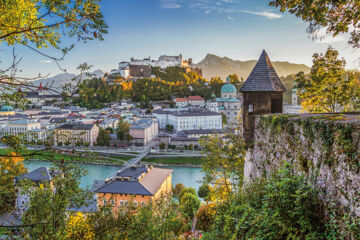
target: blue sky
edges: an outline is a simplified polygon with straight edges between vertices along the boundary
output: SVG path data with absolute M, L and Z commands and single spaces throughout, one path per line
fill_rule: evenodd
M 141 58 L 149 56 L 156 58 L 161 54 L 176 55 L 182 53 L 185 58 L 193 58 L 196 63 L 201 60 L 209 53 L 241 60 L 258 59 L 262 49 L 266 49 L 273 61 L 287 61 L 295 63 L 303 63 L 311 66 L 312 55 L 316 52 L 324 52 L 329 44 L 336 48 L 347 61 L 349 69 L 358 68 L 359 52 L 354 51 L 346 42 L 347 36 L 340 36 L 334 39 L 328 36 L 322 30 L 319 34 L 324 36 L 322 41 L 313 41 L 306 32 L 307 24 L 292 15 L 280 13 L 278 9 L 268 6 L 268 0 L 103 0 L 101 7 L 106 21 L 109 26 L 109 34 L 105 35 L 105 41 L 93 41 L 86 43 L 78 43 L 61 64 L 69 73 L 76 73 L 76 66 L 84 62 L 94 65 L 94 69 L 101 69 L 107 71 L 117 67 L 118 62 L 129 60 L 130 57 Z M 61 72 L 55 63 L 23 47 L 16 47 L 16 53 L 23 58 L 20 64 L 23 76 L 31 77 L 40 73 L 54 75 Z M 1 45 L 1 68 L 5 67 L 11 57 L 11 48 Z M 46 53 L 56 55 L 56 51 L 47 48 Z M 73 40 L 66 40 L 65 44 L 71 44 Z

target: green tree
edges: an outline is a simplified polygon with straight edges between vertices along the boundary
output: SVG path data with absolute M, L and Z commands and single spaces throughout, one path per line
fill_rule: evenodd
M 201 203 L 197 196 L 195 194 L 188 192 L 187 192 L 183 194 L 180 199 L 180 209 L 189 220 L 193 219 L 196 213 L 199 208 Z
M 159 144 L 159 148 L 162 150 L 164 150 L 166 146 L 166 144 L 162 142 Z
M 213 199 L 219 201 L 223 201 L 228 200 L 225 198 L 230 198 L 240 190 L 243 182 L 244 164 L 246 151 L 244 142 L 240 135 L 229 134 L 225 137 L 210 137 L 206 139 L 200 139 L 200 144 L 203 146 L 205 155 L 202 167 L 204 174 L 205 172 L 204 183 L 213 185 L 213 190 L 211 194 Z
M 174 126 L 170 124 L 167 124 L 166 126 L 166 130 L 170 132 L 173 132 L 174 130 Z
M 78 208 L 86 204 L 92 197 L 91 193 L 88 190 L 80 188 L 79 183 L 80 178 L 84 175 L 84 171 L 73 165 L 59 161 L 55 168 L 61 173 L 52 179 L 53 188 L 48 182 L 34 188 L 33 183 L 24 182 L 22 186 L 22 191 L 29 196 L 30 202 L 27 210 L 26 210 L 22 219 L 25 225 L 31 225 L 31 228 L 25 228 L 22 234 L 30 236 L 34 239 L 60 239 L 66 235 L 67 212 L 68 207 Z
M 279 7 L 282 12 L 286 11 L 302 19 L 310 24 L 308 30 L 311 33 L 316 33 L 317 30 L 321 28 L 326 28 L 326 31 L 336 36 L 341 33 L 345 33 L 350 32 L 350 36 L 349 43 L 355 48 L 360 48 L 360 15 L 359 17 L 360 7 L 357 0 L 347 0 L 339 1 L 329 0 L 309 1 L 287 0 L 271 0 L 270 3 L 271 6 Z
M 213 226 L 215 218 L 216 212 L 216 206 L 213 202 L 212 204 L 205 204 L 201 205 L 201 206 L 196 214 L 197 220 L 197 226 L 196 224 L 197 229 L 199 229 L 206 232 L 210 231 Z
M 127 122 L 122 118 L 121 117 L 118 125 L 117 134 L 118 139 L 122 142 L 125 141 L 129 141 L 131 140 L 130 131 L 130 124 Z
M 172 193 L 173 191 L 173 196 L 179 200 L 179 197 L 178 197 L 180 194 L 185 188 L 185 186 L 181 183 L 177 183 L 173 188 Z
M 209 201 L 210 199 L 210 195 L 211 189 L 209 184 L 202 184 L 199 188 L 197 193 L 199 197 L 204 199 L 205 201 Z
M 315 53 L 313 56 L 313 64 L 310 75 L 308 78 L 302 72 L 297 75 L 296 83 L 297 83 L 298 94 L 302 100 L 302 106 L 304 110 L 313 113 L 318 113 L 325 112 L 332 113 L 342 111 L 357 111 L 360 107 L 359 103 L 360 99 L 360 82 L 356 79 L 355 74 L 345 71 L 345 65 L 346 63 L 344 59 L 338 59 L 338 52 L 330 46 L 324 55 Z
M 179 200 L 180 201 L 183 195 L 185 195 L 187 193 L 194 194 L 192 195 L 197 195 L 196 192 L 196 190 L 194 188 L 190 187 L 184 187 L 177 196 L 177 197 Z
M 222 115 L 222 124 L 223 126 L 227 124 L 227 117 L 224 113 L 220 114 Z

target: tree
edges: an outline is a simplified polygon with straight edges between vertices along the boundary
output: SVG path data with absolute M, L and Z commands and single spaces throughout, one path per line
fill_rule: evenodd
M 213 202 L 212 204 L 205 204 L 200 207 L 196 215 L 197 219 L 197 226 L 196 224 L 197 229 L 199 229 L 206 232 L 210 230 L 213 225 L 215 218 L 216 210 L 216 206 Z
M 173 188 L 172 193 L 173 191 L 173 196 L 179 200 L 179 197 L 178 197 L 182 191 L 183 191 L 185 187 L 182 183 L 180 183 L 176 184 Z
M 68 208 L 71 207 L 76 209 L 87 204 L 93 196 L 87 189 L 82 189 L 79 185 L 79 180 L 85 173 L 85 171 L 70 163 L 64 159 L 55 162 L 55 169 L 60 173 L 54 177 L 51 184 L 46 182 L 38 187 L 31 182 L 30 183 L 25 180 L 21 184 L 22 192 L 30 197 L 28 207 L 23 216 L 22 220 L 25 225 L 31 225 L 31 228 L 24 228 L 22 233 L 24 236 L 28 235 L 35 239 L 60 239 L 67 234 L 67 224 L 68 220 L 67 216 Z
M 26 172 L 26 169 L 23 164 L 23 158 L 19 156 L 19 154 L 14 153 L 10 153 L 9 156 L 4 156 L 0 158 L 0 214 L 12 211 L 14 207 L 16 192 L 16 190 L 14 182 L 14 178 L 19 175 Z
M 159 144 L 159 148 L 162 150 L 164 150 L 166 146 L 166 144 L 162 142 Z
M 120 118 L 119 125 L 118 123 L 117 135 L 118 139 L 122 142 L 126 140 L 126 141 L 130 141 L 131 140 L 130 129 L 130 124 L 122 119 L 124 118 Z
M 227 117 L 224 113 L 220 114 L 222 115 L 222 124 L 223 126 L 227 124 Z
M 97 139 L 97 144 L 100 146 L 110 146 L 110 131 L 106 130 L 102 128 L 99 128 L 99 133 Z
M 326 32 L 331 33 L 334 37 L 341 33 L 345 33 L 350 32 L 349 44 L 356 48 L 360 48 L 360 15 L 359 17 L 360 8 L 358 1 L 352 0 L 335 1 L 333 0 L 307 1 L 289 0 L 270 0 L 270 6 L 280 7 L 280 11 L 284 12 L 286 11 L 291 13 L 305 21 L 310 23 L 308 30 L 311 33 L 315 33 L 322 28 L 326 28 Z
M 345 71 L 345 65 L 346 63 L 344 59 L 338 59 L 338 52 L 330 46 L 324 55 L 315 53 L 313 56 L 313 64 L 310 75 L 308 78 L 302 72 L 298 74 L 296 81 L 298 90 L 298 94 L 302 99 L 302 106 L 305 111 L 313 113 L 319 113 L 323 112 L 332 113 L 342 111 L 357 111 L 360 107 L 359 103 L 360 99 L 360 82 L 356 79 L 355 74 Z
M 104 21 L 100 9 L 99 0 L 60 1 L 43 0 L 14 0 L 10 1 L 1 1 L 0 6 L 0 44 L 4 43 L 10 46 L 14 46 L 19 45 L 24 46 L 57 63 L 60 69 L 66 71 L 60 67 L 59 62 L 63 60 L 65 55 L 75 46 L 64 46 L 65 39 L 76 38 L 80 41 L 84 42 L 95 39 L 103 40 L 103 34 L 107 33 L 107 26 Z M 36 87 L 27 81 L 31 79 L 18 78 L 16 74 L 18 70 L 18 65 L 20 61 L 15 54 L 15 48 L 13 51 L 13 61 L 11 65 L 4 70 L 0 70 L 0 75 L 1 93 L 0 98 L 14 101 L 21 105 L 25 103 L 23 90 L 30 90 Z M 40 51 L 41 48 L 50 48 L 59 49 L 62 56 L 58 57 L 49 56 L 45 53 Z M 49 86 L 44 86 L 45 90 L 61 93 L 58 90 Z
M 196 195 L 196 190 L 194 188 L 190 187 L 184 187 L 180 192 L 177 197 L 178 197 L 179 201 L 180 201 L 183 196 L 184 195 L 188 193 L 192 194 L 196 196 L 197 194 Z
M 210 137 L 207 139 L 200 139 L 200 143 L 203 147 L 205 156 L 202 166 L 205 176 L 203 180 L 205 184 L 210 184 L 213 186 L 213 190 L 211 194 L 213 199 L 217 201 L 224 201 L 229 199 L 223 199 L 223 197 L 230 198 L 241 189 L 243 182 L 244 164 L 246 151 L 244 142 L 240 135 L 236 135 L 231 133 L 224 137 Z
M 202 184 L 199 188 L 197 193 L 199 197 L 204 199 L 205 201 L 209 201 L 210 199 L 210 193 L 211 189 L 209 184 Z
M 192 220 L 194 216 L 199 208 L 201 203 L 197 196 L 194 194 L 189 192 L 185 192 L 181 197 L 180 202 L 180 209 L 189 220 Z
M 78 239 L 91 240 L 95 238 L 95 235 L 92 228 L 92 223 L 90 222 L 88 217 L 84 216 L 81 212 L 77 212 L 77 213 L 70 215 L 68 221 L 67 219 L 65 234 L 66 232 L 66 238 L 69 239 Z
M 173 132 L 174 130 L 174 126 L 170 124 L 167 124 L 166 126 L 166 130 L 170 132 Z

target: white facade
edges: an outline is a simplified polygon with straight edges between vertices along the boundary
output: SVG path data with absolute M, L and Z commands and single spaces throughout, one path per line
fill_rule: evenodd
M 221 114 L 213 112 L 201 110 L 197 109 L 198 110 L 176 111 L 165 111 L 161 110 L 157 111 L 154 111 L 153 115 L 157 118 L 159 122 L 160 128 L 164 129 L 169 124 L 174 126 L 175 131 L 189 130 L 206 129 L 222 129 L 222 118 Z
M 32 140 L 36 141 L 39 140 L 43 141 L 47 138 L 49 131 L 41 128 L 41 123 L 35 120 L 23 119 L 12 122 L 11 123 L 10 122 L 4 130 L 3 128 L 3 134 L 15 135 L 16 136 L 21 136 L 25 139 L 30 141 Z

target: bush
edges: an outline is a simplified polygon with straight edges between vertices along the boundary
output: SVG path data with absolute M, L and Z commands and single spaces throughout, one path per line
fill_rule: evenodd
M 204 199 L 205 201 L 209 201 L 210 199 L 210 192 L 211 190 L 209 185 L 208 184 L 204 184 L 200 186 L 197 193 L 199 197 Z
M 173 196 L 179 200 L 178 195 L 179 197 L 179 195 L 185 188 L 183 184 L 181 183 L 176 184 L 173 188 Z
M 196 196 L 197 196 L 196 190 L 194 188 L 188 187 L 190 188 L 184 187 L 182 191 L 178 194 L 178 199 L 181 200 L 182 196 L 186 194 L 186 193 L 190 193 Z
M 58 142 L 57 145 L 58 146 L 63 146 L 63 143 L 62 142 Z
M 284 168 L 275 173 L 267 179 L 262 179 L 245 187 L 244 191 L 238 195 L 235 201 L 230 203 L 225 203 L 219 207 L 214 227 L 214 234 L 220 239 L 306 239 L 324 239 L 323 234 L 325 229 L 324 220 L 324 216 L 321 203 L 318 199 L 318 192 L 308 184 L 304 176 L 294 175 L 292 167 L 288 163 Z
M 185 217 L 186 215 L 187 219 L 192 220 L 195 214 L 199 208 L 201 203 L 197 196 L 191 192 L 185 192 L 182 196 L 181 194 L 180 203 L 180 208 L 184 215 Z

